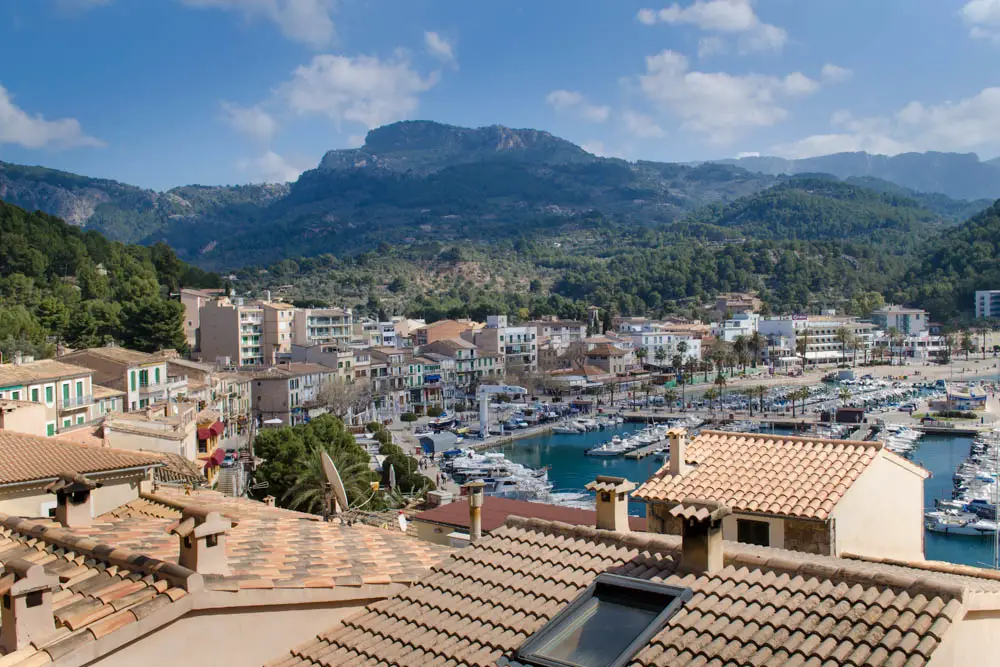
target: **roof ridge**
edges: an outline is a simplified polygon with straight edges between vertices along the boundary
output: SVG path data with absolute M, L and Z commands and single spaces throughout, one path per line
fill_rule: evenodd
M 732 432 L 718 430 L 706 429 L 699 432 L 695 438 L 708 434 L 730 437 L 744 436 L 753 438 L 785 441 L 790 440 L 798 442 L 813 442 L 820 441 L 848 445 L 867 447 L 879 450 L 884 448 L 884 444 L 879 441 L 863 441 L 817 437 L 801 436 L 771 435 L 764 433 Z
M 77 535 L 59 525 L 0 513 L 0 525 L 27 539 L 37 539 L 56 548 L 61 548 L 86 555 L 106 564 L 159 577 L 190 592 L 201 591 L 204 587 L 203 575 L 178 564 L 164 561 L 101 542 L 89 537 Z
M 726 565 L 736 568 L 763 569 L 807 577 L 825 578 L 851 584 L 878 585 L 907 592 L 913 596 L 920 594 L 953 598 L 963 602 L 972 589 L 958 581 L 948 580 L 947 576 L 962 576 L 1000 582 L 1000 574 L 967 566 L 956 566 L 960 572 L 948 572 L 943 565 L 939 569 L 925 568 L 910 563 L 887 560 L 879 561 L 866 559 L 809 554 L 771 547 L 761 547 L 724 541 L 724 557 Z M 641 551 L 654 550 L 677 556 L 681 547 L 681 537 L 673 535 L 635 532 L 625 533 L 598 529 L 591 526 L 576 526 L 558 522 L 510 515 L 504 526 L 535 532 L 584 540 Z M 928 577 L 902 571 L 894 572 L 889 568 L 918 569 L 928 572 Z

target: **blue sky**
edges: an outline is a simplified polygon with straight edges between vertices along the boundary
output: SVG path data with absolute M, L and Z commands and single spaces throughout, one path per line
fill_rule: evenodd
M 985 159 L 1000 155 L 1000 0 L 686 0 L 664 3 L 623 0 L 6 0 L 0 3 L 0 160 L 53 167 L 160 189 L 191 183 L 218 184 L 290 179 L 316 164 L 326 150 L 357 146 L 371 127 L 401 119 L 427 119 L 467 126 L 495 124 L 543 129 L 604 155 L 667 161 L 690 161 L 757 153 L 797 157 L 849 150 L 889 153 L 930 150 L 977 152 Z

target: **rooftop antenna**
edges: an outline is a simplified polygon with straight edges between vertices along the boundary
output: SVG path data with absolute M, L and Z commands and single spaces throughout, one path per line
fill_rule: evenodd
M 323 472 L 325 479 L 325 491 L 324 520 L 329 522 L 331 514 L 335 515 L 340 511 L 344 511 L 349 507 L 345 489 L 335 465 L 327 452 L 323 451 L 321 455 Z

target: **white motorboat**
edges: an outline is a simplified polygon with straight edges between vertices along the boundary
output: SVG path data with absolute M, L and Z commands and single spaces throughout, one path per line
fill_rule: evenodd
M 935 513 L 935 517 L 925 520 L 925 526 L 929 531 L 953 535 L 980 536 L 994 536 L 997 530 L 997 521 L 979 518 L 974 514 L 970 519 L 968 514 Z

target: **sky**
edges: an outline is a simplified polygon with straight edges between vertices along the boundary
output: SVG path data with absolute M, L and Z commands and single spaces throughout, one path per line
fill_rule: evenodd
M 984 159 L 1000 156 L 1000 0 L 681 0 L 675 3 L 619 0 L 0 0 L 0 161 L 40 165 L 162 190 L 184 184 L 226 184 L 291 180 L 316 164 L 327 150 L 360 146 L 369 129 L 403 119 L 424 119 L 471 127 L 497 124 L 546 130 L 603 156 L 683 162 L 759 154 L 793 158 L 855 150 L 889 154 L 926 150 L 976 152 Z

